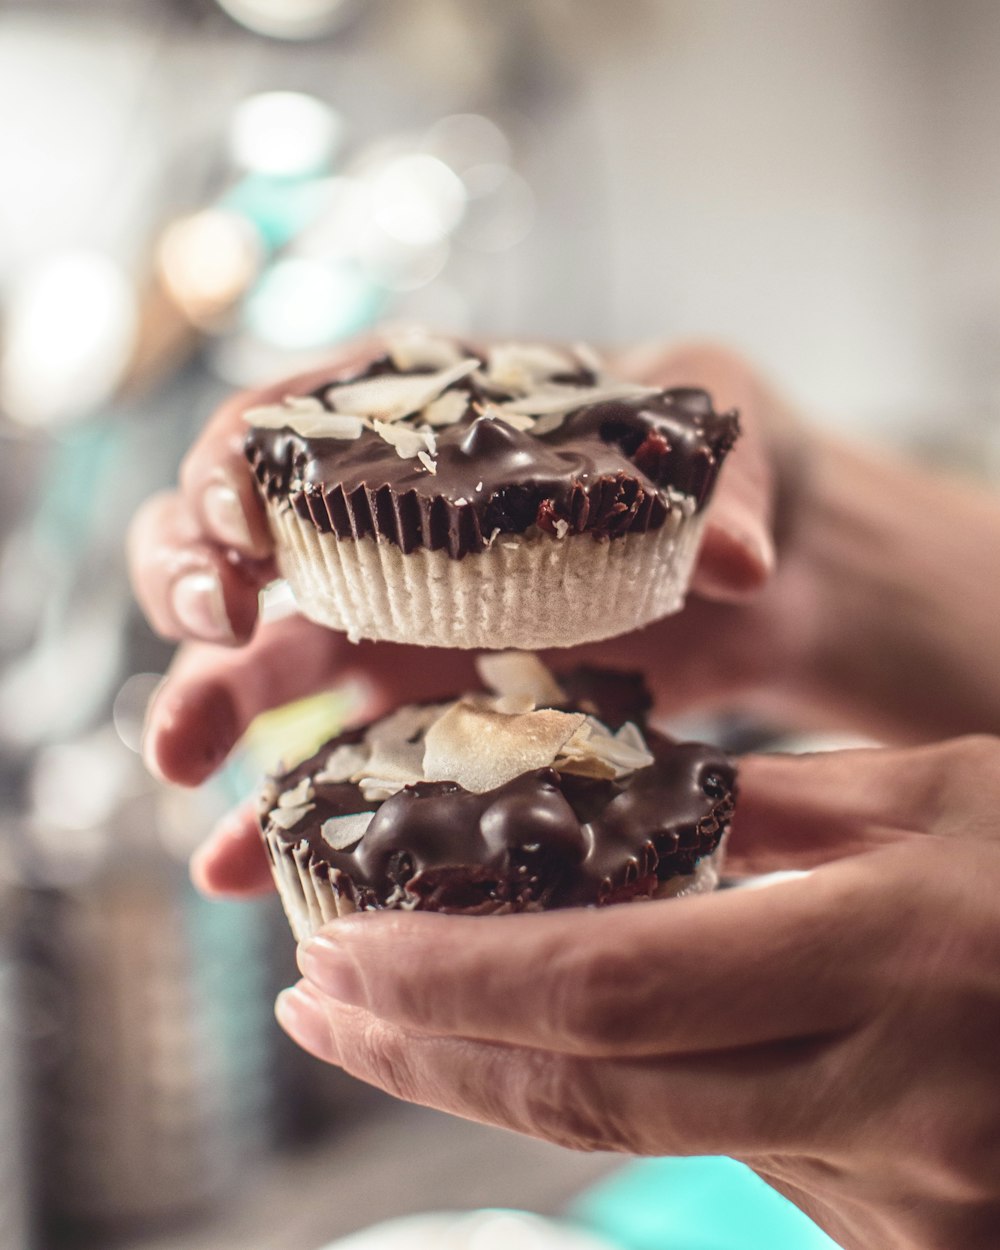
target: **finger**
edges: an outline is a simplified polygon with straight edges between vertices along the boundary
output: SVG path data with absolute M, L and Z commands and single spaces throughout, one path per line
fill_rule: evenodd
M 768 871 L 778 868 L 806 868 L 912 837 L 968 835 L 979 836 L 993 829 L 979 829 L 979 815 L 1000 801 L 1000 740 L 986 736 L 974 736 L 911 748 L 842 750 L 800 756 L 780 755 L 746 757 L 740 764 L 739 793 L 730 844 L 730 865 L 745 871 Z
M 182 463 L 180 473 L 181 490 L 206 537 L 254 558 L 261 558 L 270 554 L 272 546 L 264 510 L 243 451 L 243 445 L 247 427 L 243 415 L 248 408 L 279 402 L 287 395 L 307 393 L 324 382 L 354 371 L 368 361 L 377 347 L 374 339 L 366 339 L 346 346 L 323 368 L 257 390 L 241 392 L 227 400 L 210 419 Z
M 674 1054 L 752 1044 L 846 1027 L 868 1004 L 846 991 L 855 974 L 849 955 L 866 927 L 851 920 L 863 907 L 865 877 L 844 866 L 759 892 L 731 891 L 714 896 L 511 917 L 452 917 L 422 913 L 351 917 L 329 926 L 298 952 L 302 974 L 325 994 L 405 1027 L 590 1056 Z M 839 931 L 835 955 L 829 941 L 833 924 Z
M 316 625 L 297 614 L 262 624 L 248 645 L 237 650 L 194 644 L 182 648 L 148 711 L 143 746 L 145 762 L 153 773 L 178 784 L 198 785 L 221 764 L 255 717 L 264 711 L 343 683 L 351 683 L 364 699 L 356 711 L 360 719 L 373 719 L 398 703 L 446 697 L 475 685 L 472 656 L 439 649 L 383 644 L 351 644 L 345 636 Z
M 198 522 L 181 496 L 170 491 L 149 498 L 136 515 L 129 530 L 128 553 L 131 576 L 137 598 L 151 624 L 162 635 L 170 639 L 193 638 L 230 645 L 249 637 L 256 619 L 259 588 L 274 574 L 270 566 L 228 558 L 220 547 L 205 539 Z
M 708 508 L 706 529 L 692 586 L 695 592 L 708 598 L 739 602 L 760 591 L 774 570 L 773 513 L 774 477 L 764 435 L 765 410 L 775 403 L 757 380 L 754 370 L 737 355 L 714 346 L 690 345 L 664 352 L 641 349 L 619 361 L 623 371 L 649 379 L 659 386 L 699 386 L 710 392 L 716 412 L 736 408 L 740 415 L 741 436 L 727 458 Z
M 639 1062 L 598 1060 L 454 1037 L 433 1036 L 385 1022 L 365 1011 L 331 1002 L 305 982 L 280 995 L 275 1011 L 282 1026 L 306 1051 L 395 1096 L 476 1121 L 528 1134 L 577 1150 L 621 1151 L 638 1154 L 737 1154 L 741 1158 L 818 1143 L 815 1112 L 818 1076 L 826 1067 L 827 1042 L 809 1038 L 777 1049 L 767 1048 Z
M 218 823 L 206 841 L 193 855 L 190 865 L 191 880 L 201 892 L 212 897 L 249 897 L 272 892 L 274 887 L 270 866 L 258 826 L 255 805 L 249 801 L 229 813 Z

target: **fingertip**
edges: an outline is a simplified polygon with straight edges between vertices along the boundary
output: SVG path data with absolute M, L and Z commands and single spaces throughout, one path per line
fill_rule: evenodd
M 224 761 L 239 737 L 237 710 L 229 691 L 223 686 L 212 683 L 178 691 L 169 680 L 155 696 L 148 711 L 142 746 L 142 756 L 148 770 L 160 781 L 186 786 L 196 786 L 208 778 Z
M 192 882 L 201 893 L 214 898 L 249 897 L 272 892 L 274 888 L 270 865 L 258 828 L 253 805 L 248 803 L 228 814 L 217 824 L 205 841 L 191 856 L 189 870 Z
M 711 520 L 708 525 L 692 582 L 692 589 L 703 597 L 722 602 L 741 603 L 755 596 L 768 583 L 775 569 L 776 555 L 773 540 L 757 518 L 745 513 Z

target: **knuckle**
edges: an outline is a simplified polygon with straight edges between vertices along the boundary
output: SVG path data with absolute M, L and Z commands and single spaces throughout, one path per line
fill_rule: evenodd
M 551 1029 L 555 1041 L 571 1050 L 589 1053 L 602 1053 L 617 1046 L 627 1039 L 633 1030 L 635 1016 L 622 1001 L 622 986 L 635 979 L 635 969 L 631 968 L 627 973 L 618 966 L 620 961 L 612 954 L 595 955 L 588 951 L 585 961 L 564 969 L 565 974 L 553 977 L 553 991 L 550 1005 Z
M 600 1081 L 594 1078 L 592 1069 L 585 1061 L 539 1053 L 530 1065 L 521 1090 L 519 1118 L 520 1126 L 531 1134 L 572 1150 L 586 1152 L 628 1151 L 631 1147 L 618 1118 L 608 1106 L 606 1093 Z
M 377 1020 L 368 1020 L 361 1029 L 358 1041 L 359 1070 L 355 1073 L 395 1097 L 407 1101 L 417 1101 L 417 1083 L 406 1045 L 401 1035 Z

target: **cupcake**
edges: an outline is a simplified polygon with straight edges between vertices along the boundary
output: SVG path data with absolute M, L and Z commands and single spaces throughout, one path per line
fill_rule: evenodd
M 533 656 L 499 655 L 481 660 L 481 671 L 492 692 L 469 695 L 447 703 L 406 706 L 379 721 L 331 740 L 307 761 L 267 782 L 259 810 L 260 826 L 278 889 L 295 936 L 303 941 L 324 924 L 354 911 L 398 909 L 470 914 L 510 913 L 678 896 L 714 889 L 735 799 L 735 767 L 723 753 L 707 745 L 674 742 L 644 725 L 648 696 L 635 676 L 580 669 L 559 686 Z
M 629 632 L 682 607 L 714 482 L 739 430 L 736 413 L 716 414 L 708 393 L 691 387 L 667 390 L 607 378 L 591 352 L 512 343 L 481 352 L 466 351 L 450 340 L 411 336 L 388 344 L 388 351 L 356 376 L 245 414 L 250 428 L 244 446 L 266 504 L 281 569 L 306 616 L 358 638 L 463 648 L 530 649 L 573 645 Z

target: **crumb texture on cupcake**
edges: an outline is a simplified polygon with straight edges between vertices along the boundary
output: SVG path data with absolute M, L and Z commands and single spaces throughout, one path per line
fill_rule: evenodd
M 735 768 L 725 754 L 704 744 L 676 743 L 643 726 L 648 697 L 637 675 L 578 669 L 562 688 L 535 658 L 521 653 L 489 656 L 480 670 L 492 692 L 468 695 L 448 703 L 408 706 L 373 724 L 339 736 L 302 764 L 270 782 L 262 798 L 259 819 L 279 890 L 299 941 L 335 917 L 357 910 L 411 908 L 477 914 L 615 903 L 713 888 L 735 797 Z

